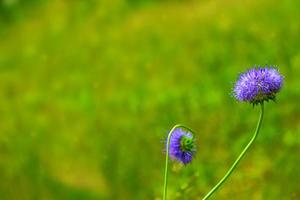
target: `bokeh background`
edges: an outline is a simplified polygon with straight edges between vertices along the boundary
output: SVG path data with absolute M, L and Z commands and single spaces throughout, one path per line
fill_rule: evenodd
M 177 123 L 186 124 L 197 132 L 197 155 L 192 164 L 185 166 L 170 161 L 169 200 L 201 199 L 224 174 L 251 137 L 256 125 L 259 109 L 247 104 L 237 102 L 230 93 L 239 73 L 254 65 L 277 65 L 285 78 L 284 87 L 277 97 L 277 103 L 267 103 L 265 116 L 260 134 L 255 144 L 229 179 L 212 199 L 249 200 L 300 200 L 300 109 L 299 105 L 300 99 L 300 1 L 292 0 L 278 1 L 198 0 L 28 0 L 1 0 L 0 9 L 0 200 L 73 199 L 83 200 L 96 199 L 128 200 L 161 199 L 163 182 L 164 163 L 163 142 L 167 132 Z

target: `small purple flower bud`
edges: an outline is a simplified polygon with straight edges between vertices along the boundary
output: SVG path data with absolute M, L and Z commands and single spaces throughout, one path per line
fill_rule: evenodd
M 196 151 L 195 150 L 194 138 L 192 134 L 183 130 L 179 128 L 178 128 L 174 130 L 170 138 L 169 150 L 169 154 L 172 159 L 175 159 L 184 164 L 187 164 L 191 162 Z

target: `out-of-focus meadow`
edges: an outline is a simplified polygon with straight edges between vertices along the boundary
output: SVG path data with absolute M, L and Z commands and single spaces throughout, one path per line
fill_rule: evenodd
M 281 1 L 195 0 L 160 1 L 156 0 L 75 0 L 71 1 L 53 0 L 1 0 L 0 9 L 0 199 L 30 200 L 35 199 L 115 199 L 126 200 L 161 199 L 162 193 L 164 163 L 163 142 L 167 132 L 177 123 L 186 124 L 197 132 L 197 156 L 191 165 L 183 166 L 172 161 L 169 179 L 169 198 L 181 200 L 188 199 L 201 199 L 224 174 L 253 134 L 260 109 L 244 103 L 238 103 L 231 95 L 231 89 L 239 73 L 254 65 L 274 64 L 278 66 L 285 79 L 284 87 L 277 97 L 277 103 L 266 103 L 265 116 L 260 134 L 255 144 L 229 179 L 212 199 L 261 200 L 281 200 L 300 199 L 300 109 L 299 105 L 300 99 L 300 1 L 292 0 Z

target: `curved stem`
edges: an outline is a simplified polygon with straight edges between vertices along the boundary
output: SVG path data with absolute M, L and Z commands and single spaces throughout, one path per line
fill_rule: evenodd
M 259 118 L 255 132 L 253 136 L 247 145 L 240 154 L 236 160 L 228 171 L 222 179 L 211 189 L 203 199 L 203 200 L 207 200 L 220 186 L 224 183 L 231 174 L 236 167 L 237 165 L 245 154 L 250 147 L 252 145 L 256 138 L 260 129 L 263 117 L 264 111 L 264 106 L 263 102 L 260 103 L 261 107 L 261 110 Z
M 174 130 L 181 127 L 185 129 L 186 129 L 192 133 L 193 133 L 195 132 L 186 126 L 181 124 L 178 124 L 176 125 L 172 128 L 168 134 L 166 146 L 166 154 L 165 165 L 164 182 L 163 199 L 164 200 L 166 200 L 167 192 L 167 186 L 168 172 L 168 168 L 169 152 L 169 145 L 171 136 Z

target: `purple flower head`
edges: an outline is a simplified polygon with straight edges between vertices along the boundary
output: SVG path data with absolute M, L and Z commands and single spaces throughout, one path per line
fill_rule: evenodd
M 244 101 L 249 102 L 255 105 L 255 104 L 270 100 L 275 100 L 275 95 L 281 88 L 283 84 L 283 77 L 276 68 L 272 67 L 268 67 L 260 68 L 262 67 L 254 68 L 250 69 L 244 73 L 241 74 L 239 78 L 234 87 L 233 93 L 236 99 L 240 101 Z
M 170 138 L 169 149 L 169 154 L 172 159 L 175 159 L 184 164 L 187 164 L 191 162 L 195 153 L 195 149 L 194 138 L 192 134 L 183 130 L 179 128 L 178 128 L 174 130 Z

